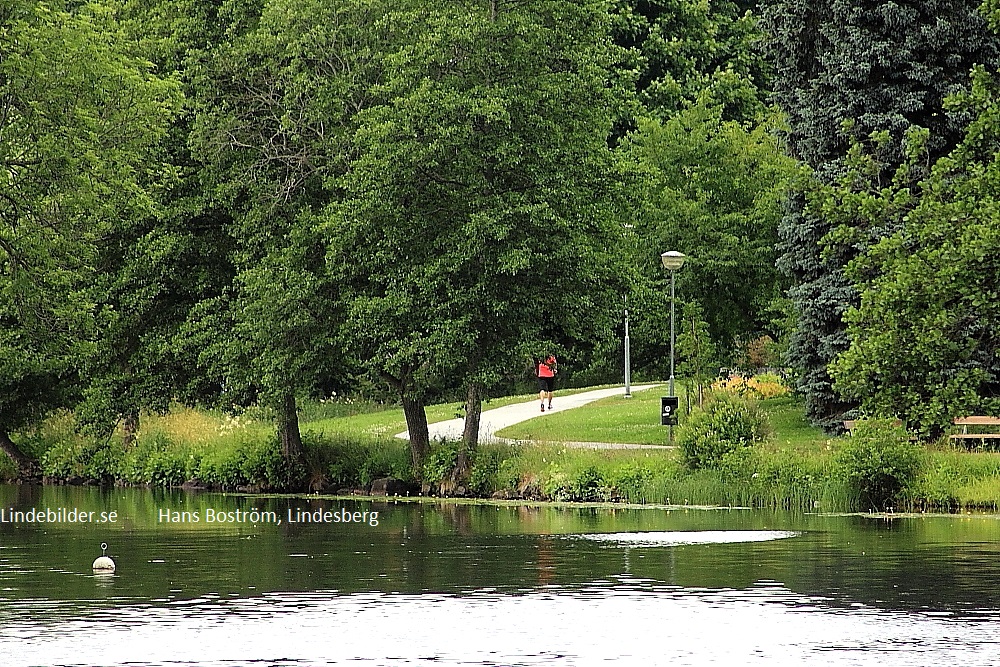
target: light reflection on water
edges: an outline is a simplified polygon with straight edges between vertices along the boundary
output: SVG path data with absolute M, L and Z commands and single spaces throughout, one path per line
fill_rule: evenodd
M 268 595 L 247 599 L 203 599 L 169 603 L 163 606 L 126 605 L 60 624 L 58 629 L 8 622 L 0 636 L 0 651 L 10 667 L 37 665 L 198 665 L 204 667 L 261 664 L 278 666 L 355 664 L 388 665 L 585 665 L 603 663 L 630 665 L 878 665 L 882 667 L 957 664 L 973 667 L 995 665 L 1000 654 L 1000 627 L 994 614 L 990 623 L 945 620 L 928 614 L 911 614 L 864 607 L 832 608 L 822 599 L 804 597 L 768 581 L 747 590 L 695 590 L 624 579 L 615 582 L 569 590 L 556 587 L 518 595 L 478 592 L 467 595 L 364 593 L 344 595 L 328 592 Z
M 791 531 L 753 531 L 732 530 L 728 531 L 667 531 L 587 534 L 567 537 L 573 539 L 581 539 L 640 547 L 692 545 L 697 544 L 726 544 L 748 542 L 761 542 L 796 537 L 802 533 Z

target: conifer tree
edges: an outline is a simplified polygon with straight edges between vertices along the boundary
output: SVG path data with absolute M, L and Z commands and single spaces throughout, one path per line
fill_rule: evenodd
M 837 0 L 775 0 L 766 7 L 763 25 L 768 34 L 767 51 L 774 68 L 774 99 L 788 115 L 790 128 L 788 138 L 793 155 L 813 169 L 820 182 L 834 183 L 843 169 L 843 159 L 853 141 L 867 141 L 876 133 L 883 133 L 876 147 L 887 180 L 903 159 L 906 133 L 914 128 L 927 128 L 930 160 L 944 154 L 956 144 L 968 119 L 960 113 L 946 113 L 941 101 L 964 86 L 974 63 L 996 63 L 997 41 L 977 11 L 978 2 L 933 0 L 899 3 L 888 0 L 866 3 Z M 842 269 L 865 245 L 832 243 L 828 236 L 835 223 L 805 208 L 803 192 L 791 197 L 779 231 L 782 255 L 779 265 L 795 282 L 789 293 L 798 310 L 798 326 L 790 345 L 789 362 L 801 372 L 799 387 L 805 397 L 809 418 L 830 429 L 853 407 L 836 396 L 826 368 L 849 344 L 843 314 L 858 298 Z M 894 231 L 873 224 L 864 235 L 871 243 Z

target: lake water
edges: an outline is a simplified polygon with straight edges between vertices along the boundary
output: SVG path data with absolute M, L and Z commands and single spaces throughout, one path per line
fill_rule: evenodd
M 994 516 L 867 517 L 763 512 L 736 509 L 561 507 L 271 498 L 84 488 L 0 486 L 0 666 L 68 665 L 313 667 L 323 665 L 922 665 L 1000 665 L 1000 520 Z M 105 542 L 118 567 L 113 575 L 95 575 L 90 567 Z M 40 522 L 37 517 L 66 518 L 72 510 L 94 513 L 90 523 Z

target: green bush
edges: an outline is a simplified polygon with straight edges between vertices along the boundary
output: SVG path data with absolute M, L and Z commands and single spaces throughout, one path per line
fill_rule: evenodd
M 606 476 L 608 485 L 615 491 L 615 495 L 629 502 L 645 502 L 648 490 L 648 486 L 654 476 L 652 470 L 631 462 L 614 468 Z
M 443 440 L 431 446 L 431 451 L 424 462 L 423 471 L 423 483 L 439 484 L 450 476 L 454 469 L 458 459 L 459 449 L 459 441 L 454 441 Z
M 837 472 L 857 496 L 863 508 L 881 510 L 891 507 L 899 500 L 903 491 L 915 483 L 921 471 L 923 456 L 922 448 L 910 441 L 906 431 L 889 420 L 863 419 L 856 422 L 852 435 L 836 458 Z
M 586 465 L 568 470 L 564 470 L 554 463 L 550 468 L 547 476 L 542 480 L 542 492 L 544 497 L 549 500 L 566 502 L 607 502 L 615 499 L 615 492 L 605 479 L 601 471 L 595 465 Z
M 296 488 L 297 478 L 301 478 L 304 473 L 300 470 L 291 470 L 281 453 L 281 446 L 276 437 L 259 441 L 249 441 L 241 444 L 240 453 L 241 464 L 240 469 L 243 478 L 250 484 L 273 490 L 283 490 Z
M 731 457 L 765 439 L 770 431 L 766 414 L 750 399 L 726 393 L 720 393 L 711 397 L 703 409 L 694 411 L 687 421 L 679 430 L 677 440 L 685 465 L 692 470 L 707 468 L 720 468 L 727 456 Z
M 392 438 L 355 440 L 339 436 L 330 437 L 320 432 L 309 431 L 302 437 L 311 476 L 323 475 L 327 484 L 334 489 L 368 487 L 374 479 L 382 477 L 393 477 L 407 481 L 412 479 L 410 455 L 408 445 L 405 441 Z
M 514 450 L 510 445 L 490 444 L 484 444 L 477 450 L 470 473 L 469 487 L 473 494 L 482 497 L 490 496 L 498 490 L 511 488 L 516 486 L 519 476 L 509 474 L 508 470 L 511 463 L 516 463 Z
M 179 486 L 186 481 L 185 473 L 186 469 L 185 460 L 174 451 L 162 451 L 153 453 L 146 461 L 144 480 L 152 485 L 164 487 Z
M 40 462 L 42 471 L 45 476 L 63 479 L 82 474 L 82 463 L 83 453 L 85 448 L 83 444 L 75 441 L 67 441 L 55 444 L 42 455 Z
M 240 458 L 235 450 L 216 448 L 207 450 L 200 459 L 195 477 L 200 481 L 206 484 L 218 486 L 225 490 L 232 490 L 240 486 L 246 485 L 248 481 L 244 474 Z

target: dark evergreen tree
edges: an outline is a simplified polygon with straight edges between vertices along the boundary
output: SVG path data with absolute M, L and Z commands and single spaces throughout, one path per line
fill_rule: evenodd
M 774 101 L 788 114 L 790 150 L 823 182 L 832 183 L 843 170 L 843 160 L 853 141 L 869 141 L 884 168 L 886 182 L 904 158 L 906 132 L 916 127 L 929 129 L 929 159 L 939 157 L 956 145 L 969 118 L 959 113 L 946 113 L 941 102 L 966 84 L 973 64 L 997 62 L 997 37 L 988 30 L 975 0 L 895 2 L 890 0 L 863 3 L 840 0 L 775 0 L 767 5 L 762 24 L 768 36 L 766 51 L 773 66 Z M 798 328 L 791 341 L 789 362 L 801 372 L 799 388 L 805 396 L 808 416 L 817 424 L 833 428 L 852 407 L 835 394 L 826 368 L 849 343 L 842 315 L 858 298 L 843 272 L 845 265 L 865 247 L 865 243 L 837 244 L 827 237 L 837 223 L 806 208 L 804 191 L 791 197 L 779 231 L 782 268 L 795 282 L 789 293 L 798 310 Z M 863 235 L 871 243 L 894 230 L 889 226 L 875 224 L 866 229 Z

